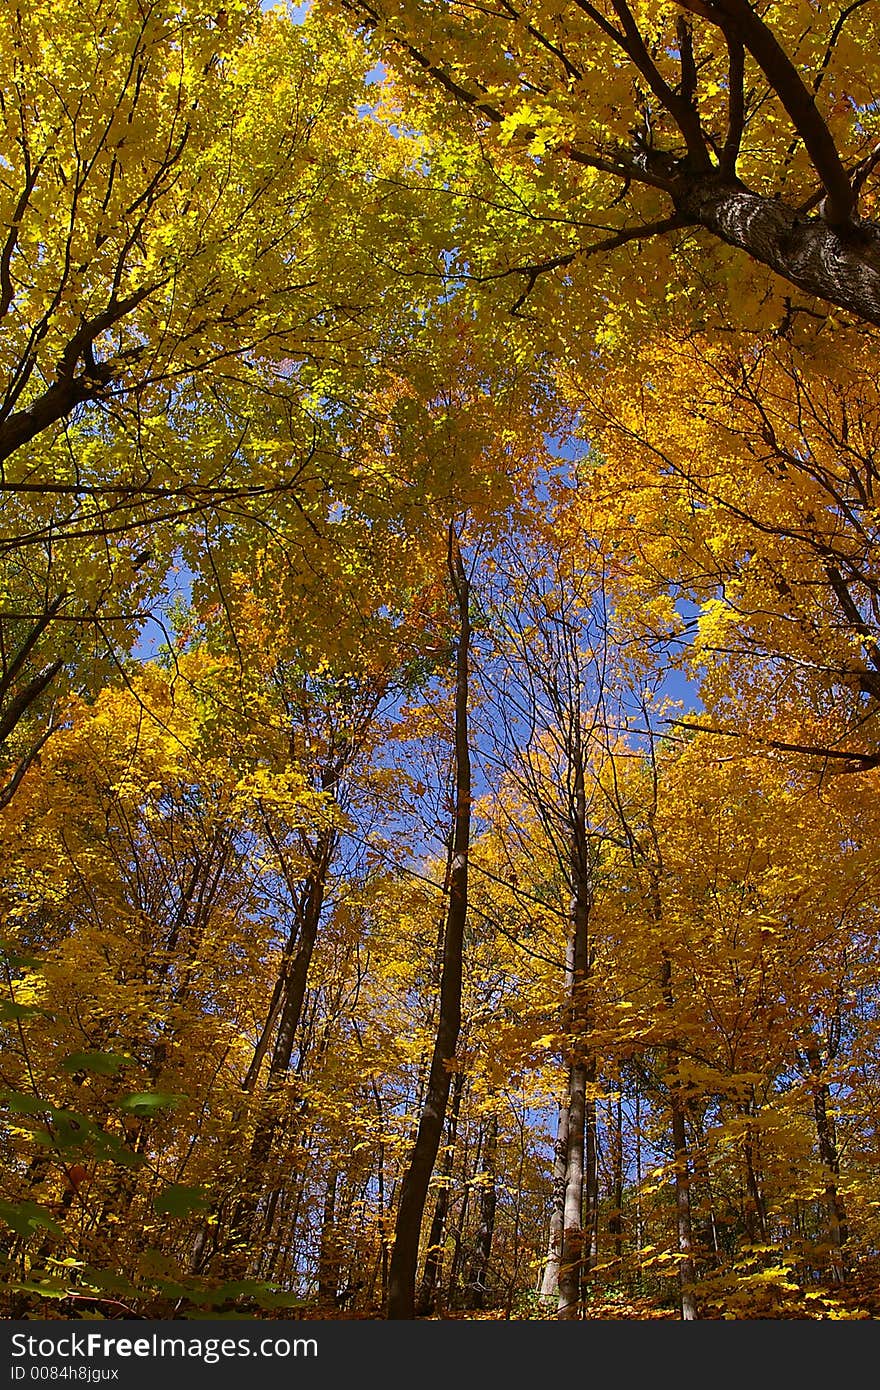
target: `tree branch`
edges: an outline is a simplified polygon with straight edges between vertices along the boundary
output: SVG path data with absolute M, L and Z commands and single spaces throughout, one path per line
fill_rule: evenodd
M 757 14 L 748 0 L 714 0 L 713 4 L 699 0 L 675 0 L 681 7 L 706 19 L 724 31 L 728 25 L 760 67 L 793 123 L 826 190 L 824 217 L 830 226 L 840 230 L 851 226 L 854 200 L 850 182 L 831 134 L 815 103 L 814 95 L 805 85 L 798 71 L 772 31 Z
M 710 735 L 741 739 L 746 738 L 760 746 L 778 751 L 791 752 L 841 761 L 845 765 L 841 768 L 841 772 L 858 772 L 867 771 L 880 766 L 880 753 L 863 753 L 853 750 L 838 750 L 819 745 L 805 745 L 770 739 L 760 739 L 750 732 L 747 735 L 737 730 L 714 728 L 680 719 L 670 719 L 668 723 L 697 732 L 701 732 Z

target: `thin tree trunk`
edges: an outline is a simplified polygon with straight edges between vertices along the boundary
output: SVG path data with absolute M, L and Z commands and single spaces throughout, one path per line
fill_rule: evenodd
M 480 1188 L 480 1216 L 473 1256 L 468 1273 L 466 1306 L 475 1309 L 485 1309 L 488 1299 L 488 1278 L 497 1207 L 497 1193 L 495 1175 L 495 1165 L 498 1131 L 498 1117 L 494 1113 L 489 1120 L 483 1163 L 484 1179 Z
M 283 998 L 280 1006 L 278 1030 L 272 1051 L 266 1088 L 268 1093 L 279 1091 L 288 1075 L 305 998 L 309 967 L 318 935 L 328 874 L 336 841 L 335 829 L 327 829 L 320 838 L 314 871 L 309 879 L 295 951 L 285 972 Z M 259 1117 L 251 1144 L 246 1171 L 246 1191 L 238 1205 L 233 1221 L 234 1239 L 251 1241 L 255 1238 L 263 1179 L 280 1119 L 278 1112 L 274 1110 Z
M 845 1206 L 839 1192 L 839 1156 L 833 1119 L 828 1110 L 829 1090 L 827 1083 L 821 1080 L 821 1059 L 815 1046 L 811 1045 L 805 1051 L 812 1078 L 813 1104 L 820 1160 L 823 1166 L 825 1178 L 825 1200 L 831 1256 L 830 1260 L 832 1279 L 837 1283 L 844 1282 L 846 1275 L 843 1247 L 848 1238 L 848 1221 Z
M 464 1246 L 473 1178 L 468 1178 L 465 1183 L 462 1199 L 459 1205 L 457 1220 L 452 1232 L 453 1244 L 453 1252 L 446 1285 L 446 1298 L 447 1308 L 455 1306 L 459 1278 L 466 1255 Z M 477 1142 L 473 1160 L 473 1175 L 479 1174 L 484 1142 L 484 1126 L 481 1120 L 478 1132 Z M 463 1154 L 465 1175 L 470 1171 L 468 1152 L 466 1148 Z
M 705 1216 L 704 1233 L 701 1241 L 710 1264 L 717 1266 L 719 1262 L 719 1245 L 717 1223 L 711 1173 L 706 1147 L 703 1126 L 695 1106 L 690 1106 L 689 1110 L 694 1141 L 692 1148 L 692 1161 L 694 1173 L 705 1196 Z
M 584 1252 L 581 1271 L 581 1301 L 585 1299 L 591 1271 L 598 1263 L 599 1203 L 599 1145 L 596 1100 L 592 1094 L 588 1094 L 585 1107 L 585 1159 L 583 1220 L 584 1236 Z M 597 1071 L 595 1057 L 591 1056 L 588 1063 L 587 1083 L 591 1091 L 595 1084 Z
M 746 1228 L 750 1240 L 766 1243 L 768 1236 L 766 1205 L 759 1180 L 755 1156 L 755 1134 L 750 1124 L 744 1131 L 742 1142 L 746 1173 L 747 1198 L 746 1203 Z
M 642 1160 L 641 1101 L 641 1092 L 638 1076 L 635 1081 L 634 1108 L 635 1168 L 635 1228 L 638 1263 L 637 1285 L 640 1295 L 644 1290 L 644 1274 L 642 1253 L 645 1241 L 642 1200 L 643 1167 Z
M 679 1258 L 680 1306 L 682 1320 L 696 1320 L 698 1316 L 695 1288 L 696 1278 L 693 1254 L 693 1242 L 690 1188 L 690 1171 L 686 1124 L 686 1102 L 681 1090 L 679 1075 L 678 1044 L 674 1040 L 667 1046 L 667 1064 L 674 1160 L 676 1227 Z M 671 1012 L 674 1006 L 671 960 L 664 949 L 661 971 L 661 985 L 666 1006 Z
M 622 1216 L 624 1185 L 623 1150 L 623 1110 L 622 1095 L 618 1094 L 616 1101 L 613 1106 L 609 1101 L 609 1130 L 611 1138 L 612 1190 L 613 1207 L 608 1222 L 608 1233 L 613 1238 L 615 1259 L 619 1264 L 622 1260 L 623 1246 L 623 1220 Z
M 456 1071 L 452 1087 L 452 1094 L 445 1150 L 440 1167 L 441 1182 L 435 1203 L 417 1306 L 417 1316 L 427 1316 L 434 1312 L 437 1288 L 442 1274 L 443 1247 L 450 1197 L 450 1185 L 454 1160 L 458 1120 L 464 1080 L 464 1072 Z
M 554 1152 L 553 1186 L 547 1256 L 540 1291 L 541 1302 L 549 1309 L 558 1305 L 559 1271 L 562 1251 L 568 1147 L 569 1119 L 569 1105 L 570 1097 L 567 1093 L 565 1099 L 559 1102 L 557 1130 Z
M 571 910 L 572 934 L 570 991 L 567 1023 L 572 1057 L 569 1074 L 568 1148 L 566 1166 L 562 1243 L 558 1281 L 559 1294 L 557 1316 L 560 1320 L 577 1318 L 584 1251 L 583 1206 L 585 1168 L 585 1129 L 587 1114 L 587 1090 L 591 1075 L 595 1077 L 595 1061 L 585 1056 L 581 1039 L 589 1027 L 588 981 L 590 970 L 589 921 L 592 904 L 592 881 L 590 855 L 586 832 L 586 800 L 583 756 L 579 732 L 576 728 L 571 756 L 574 779 L 574 799 L 570 851 Z
M 468 876 L 471 817 L 471 779 L 468 716 L 470 625 L 469 608 L 469 585 L 453 528 L 450 526 L 448 559 L 450 576 L 457 601 L 459 624 L 454 705 L 455 787 L 453 840 L 437 1027 L 426 1092 L 412 1154 L 402 1182 L 389 1275 L 387 1314 L 388 1319 L 412 1319 L 415 1315 L 415 1287 L 420 1235 L 429 1185 L 441 1140 L 460 1028 L 464 933 L 468 902 Z
M 326 1182 L 321 1225 L 318 1265 L 318 1301 L 323 1307 L 334 1307 L 339 1283 L 338 1251 L 335 1225 L 338 1172 L 334 1167 L 329 1174 Z

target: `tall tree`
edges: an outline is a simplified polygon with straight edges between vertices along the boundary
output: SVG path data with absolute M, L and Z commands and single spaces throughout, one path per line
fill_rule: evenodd
M 469 730 L 470 656 L 471 630 L 470 601 L 471 583 L 461 554 L 459 537 L 452 522 L 448 532 L 448 570 L 458 620 L 455 647 L 454 720 L 453 740 L 455 773 L 448 896 L 442 943 L 442 961 L 435 1037 L 426 1088 L 412 1153 L 402 1180 L 388 1280 L 387 1317 L 395 1319 L 414 1318 L 419 1243 L 428 1189 L 441 1140 L 460 1031 L 464 938 L 467 917 L 471 821 L 471 763 Z

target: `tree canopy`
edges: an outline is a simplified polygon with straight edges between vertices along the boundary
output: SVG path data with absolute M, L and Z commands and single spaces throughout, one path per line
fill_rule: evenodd
M 240 1317 L 584 1319 L 872 1319 L 880 1314 L 877 1099 L 880 1082 L 880 583 L 876 555 L 880 277 L 877 5 L 698 0 L 469 4 L 414 0 L 317 0 L 305 10 L 166 0 L 8 6 L 0 16 L 0 651 L 0 1092 L 7 1157 L 0 1179 L 0 1308 L 7 1317 Z

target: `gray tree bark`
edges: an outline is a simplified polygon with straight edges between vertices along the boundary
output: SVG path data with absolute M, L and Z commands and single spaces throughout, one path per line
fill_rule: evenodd
M 583 1210 L 585 1171 L 585 1132 L 589 1081 L 595 1076 L 595 1065 L 580 1042 L 574 1040 L 569 1075 L 568 1136 L 562 1241 L 558 1282 L 559 1295 L 557 1318 L 570 1319 L 577 1317 L 585 1249 Z M 573 796 L 570 854 L 571 914 L 572 927 L 571 971 L 567 1029 L 573 1040 L 585 1033 L 589 1025 L 589 1002 L 587 990 L 590 971 L 589 921 L 592 905 L 592 867 L 587 836 L 587 817 L 583 751 L 577 729 L 572 750 Z

